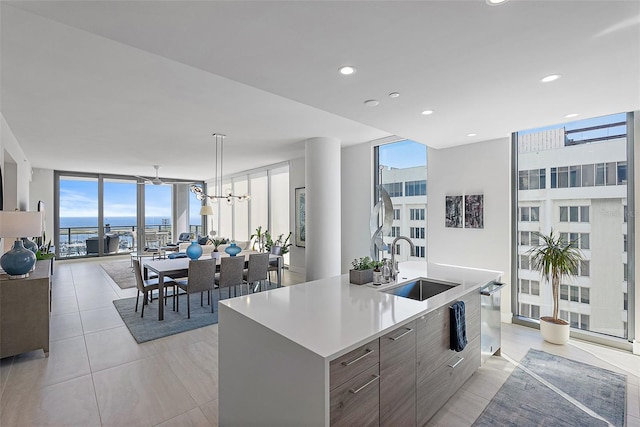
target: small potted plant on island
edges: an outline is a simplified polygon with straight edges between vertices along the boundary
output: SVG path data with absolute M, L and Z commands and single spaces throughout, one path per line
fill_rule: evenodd
M 352 261 L 352 265 L 353 269 L 349 270 L 349 275 L 350 283 L 360 285 L 368 283 L 373 282 L 373 269 L 378 266 L 378 262 L 371 259 L 370 257 L 366 256 Z
M 527 252 L 531 259 L 532 269 L 537 270 L 546 281 L 551 283 L 552 288 L 553 306 L 552 316 L 540 317 L 540 330 L 543 338 L 547 341 L 554 344 L 565 344 L 569 339 L 570 327 L 569 323 L 558 316 L 559 291 L 560 283 L 564 278 L 571 279 L 576 274 L 579 265 L 584 259 L 583 255 L 574 242 L 567 242 L 559 236 L 555 236 L 552 228 L 549 235 L 538 234 L 542 243 Z
M 220 252 L 219 254 L 218 248 L 220 245 L 228 243 L 228 239 L 224 238 L 212 238 L 214 239 L 210 239 L 214 247 L 214 249 L 211 253 L 211 257 L 215 259 L 220 259 Z

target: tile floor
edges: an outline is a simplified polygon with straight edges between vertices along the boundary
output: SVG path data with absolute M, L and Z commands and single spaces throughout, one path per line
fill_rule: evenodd
M 142 344 L 135 343 L 110 301 L 135 295 L 135 289 L 122 290 L 100 269 L 98 260 L 57 261 L 53 284 L 50 358 L 44 358 L 42 350 L 0 360 L 0 427 L 49 425 L 56 426 L 217 426 L 217 324 Z M 537 331 L 519 326 L 502 324 L 503 354 L 510 358 L 492 357 L 428 423 L 433 426 L 470 426 L 513 370 L 513 363 L 523 358 L 529 348 L 534 348 L 623 373 L 628 375 L 627 425 L 640 427 L 640 357 L 623 352 L 578 341 L 571 341 L 567 346 L 553 346 L 542 341 Z M 283 281 L 286 286 L 304 281 L 302 276 L 286 271 Z

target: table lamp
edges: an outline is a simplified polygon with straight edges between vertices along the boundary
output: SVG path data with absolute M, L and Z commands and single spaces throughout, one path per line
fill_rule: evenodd
M 0 265 L 5 271 L 11 279 L 25 278 L 34 266 L 36 261 L 35 253 L 25 248 L 21 237 L 29 237 L 40 236 L 42 232 L 42 216 L 40 212 L 4 211 L 0 211 L 0 237 L 16 238 L 12 249 L 4 253 L 0 259 Z

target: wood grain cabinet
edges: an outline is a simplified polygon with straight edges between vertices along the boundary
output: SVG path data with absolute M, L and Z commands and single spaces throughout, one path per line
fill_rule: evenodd
M 380 367 L 379 340 L 376 339 L 330 362 L 330 425 L 335 426 L 379 426 L 379 401 L 380 389 L 379 385 L 380 375 Z
M 40 349 L 44 351 L 46 357 L 49 353 L 49 331 L 51 283 L 50 276 L 50 260 L 37 261 L 35 270 L 25 279 L 15 279 L 1 278 L 0 283 L 0 357 L 2 358 Z
M 385 335 L 380 338 L 380 426 L 416 426 L 416 420 L 416 332 L 416 321 L 412 322 Z
M 450 320 L 449 315 L 450 303 L 417 319 L 417 380 L 416 395 L 417 421 L 418 425 L 422 425 L 428 421 L 475 371 L 480 365 L 480 293 L 476 290 L 465 295 L 459 299 L 465 302 L 466 331 L 468 344 L 462 352 L 456 352 L 450 349 Z

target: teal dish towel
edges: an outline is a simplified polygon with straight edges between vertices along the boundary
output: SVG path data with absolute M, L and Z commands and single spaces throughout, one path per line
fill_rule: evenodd
M 457 301 L 450 308 L 450 349 L 459 352 L 466 348 L 467 342 L 465 312 L 465 305 L 463 301 Z

